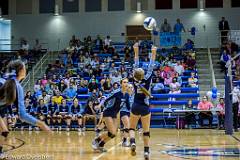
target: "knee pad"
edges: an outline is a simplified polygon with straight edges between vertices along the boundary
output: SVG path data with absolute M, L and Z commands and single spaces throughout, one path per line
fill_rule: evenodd
M 113 138 L 117 135 L 110 133 L 112 132 L 108 132 L 108 137 Z
M 123 131 L 124 132 L 129 133 L 129 129 L 128 128 L 124 128 Z
M 147 136 L 150 137 L 150 132 L 145 132 L 144 131 L 143 136 Z
M 8 137 L 9 132 L 2 132 L 1 135 L 6 138 Z
M 127 130 L 131 131 L 135 131 L 135 129 L 134 128 L 130 128 Z

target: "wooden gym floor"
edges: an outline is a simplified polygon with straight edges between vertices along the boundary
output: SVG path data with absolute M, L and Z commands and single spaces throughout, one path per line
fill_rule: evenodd
M 128 160 L 126 159 L 135 160 L 143 160 L 143 143 L 141 134 L 137 133 L 137 154 L 134 158 L 130 154 L 130 149 L 121 147 L 120 134 L 115 139 L 110 141 L 106 146 L 109 152 L 103 153 L 94 153 L 91 147 L 91 142 L 95 135 L 93 131 L 86 131 L 84 136 L 75 131 L 71 132 L 60 131 L 50 134 L 34 131 L 31 132 L 27 131 L 15 131 L 10 134 L 8 141 L 4 143 L 5 156 L 9 159 L 19 159 L 23 160 L 32 159 L 43 160 L 41 159 L 50 160 Z M 230 159 L 228 160 L 240 159 L 240 133 L 235 133 L 233 136 L 225 135 L 223 130 L 200 129 L 188 130 L 164 129 L 151 129 L 151 160 L 178 160 L 182 159 L 199 160 L 215 160 Z

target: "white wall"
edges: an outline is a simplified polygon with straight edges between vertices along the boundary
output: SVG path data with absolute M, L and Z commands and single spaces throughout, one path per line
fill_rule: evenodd
M 230 0 L 224 0 L 224 9 L 207 9 L 203 12 L 201 12 L 197 9 L 179 9 L 179 0 L 173 0 L 174 2 L 173 10 L 158 10 L 150 9 L 140 14 L 130 11 L 129 0 L 125 0 L 125 11 L 117 12 L 107 12 L 107 0 L 103 0 L 102 12 L 98 12 L 86 13 L 83 11 L 84 7 L 84 0 L 80 0 L 80 9 L 79 13 L 63 14 L 57 17 L 49 14 L 38 14 L 38 0 L 33 0 L 33 15 L 16 15 L 16 0 L 10 0 L 10 15 L 9 17 L 12 21 L 12 35 L 17 39 L 20 37 L 26 37 L 27 39 L 32 41 L 33 39 L 38 38 L 48 43 L 48 47 L 52 50 L 62 49 L 66 46 L 70 38 L 74 34 L 82 38 L 85 36 L 90 35 L 94 36 L 98 34 L 103 35 L 111 35 L 112 38 L 119 41 L 125 38 L 120 36 L 123 31 L 125 34 L 125 25 L 141 25 L 145 17 L 150 16 L 154 17 L 158 22 L 158 26 L 162 22 L 164 18 L 168 19 L 172 26 L 174 25 L 177 18 L 180 18 L 186 29 L 190 29 L 194 25 L 197 29 L 197 35 L 195 41 L 197 47 L 218 47 L 219 42 L 218 39 L 218 22 L 224 15 L 229 22 L 231 29 L 240 29 L 240 23 L 239 18 L 240 8 L 230 8 Z M 155 0 L 149 0 L 148 8 L 154 8 Z M 203 25 L 206 25 L 206 30 L 204 33 Z M 57 1 L 61 4 L 61 0 Z

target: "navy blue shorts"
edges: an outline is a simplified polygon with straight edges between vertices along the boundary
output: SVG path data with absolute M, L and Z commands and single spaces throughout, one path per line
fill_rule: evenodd
M 139 103 L 133 103 L 131 111 L 132 114 L 136 115 L 145 116 L 149 114 L 150 113 L 150 109 L 148 105 Z
M 124 117 L 125 116 L 131 117 L 130 116 L 130 112 L 124 111 L 120 111 L 120 118 Z
M 108 117 L 117 118 L 117 115 L 119 111 L 116 112 L 115 110 L 108 108 L 107 109 L 103 111 L 103 117 Z

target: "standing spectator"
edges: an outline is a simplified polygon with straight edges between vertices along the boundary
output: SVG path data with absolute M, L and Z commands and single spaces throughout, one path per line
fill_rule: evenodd
M 224 98 L 220 98 L 219 100 L 219 104 L 217 104 L 216 109 L 220 110 L 220 112 L 217 112 L 218 116 L 219 124 L 219 129 L 224 128 L 224 122 L 225 108 Z
M 237 86 L 235 86 L 232 91 L 232 99 L 233 115 L 233 125 L 235 132 L 238 132 L 238 112 L 239 108 L 240 94 L 239 86 L 235 87 Z
M 221 34 L 221 42 L 222 44 L 227 41 L 228 38 L 227 38 L 229 30 L 230 30 L 230 28 L 227 20 L 225 20 L 225 17 L 222 17 L 222 19 L 219 23 L 219 30 Z
M 225 74 L 227 70 L 226 65 L 229 60 L 231 60 L 231 56 L 226 52 L 228 51 L 224 49 L 220 59 L 221 71 L 221 72 L 225 72 Z
M 161 26 L 161 30 L 160 28 L 161 32 L 171 32 L 171 27 L 169 23 L 168 23 L 166 18 L 165 17 L 164 22 Z
M 89 92 L 91 92 L 95 89 L 98 90 L 98 83 L 97 85 L 96 79 L 93 78 L 89 84 L 88 86 Z
M 105 38 L 104 43 L 104 48 L 107 49 L 111 44 L 112 40 L 111 40 L 109 35 Z
M 174 25 L 174 32 L 177 33 L 181 33 L 183 30 L 185 33 L 185 29 L 182 23 L 181 24 L 179 17 L 176 21 L 178 22 Z

